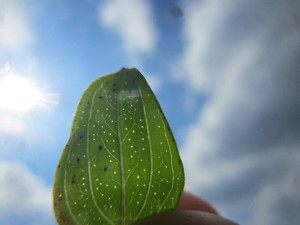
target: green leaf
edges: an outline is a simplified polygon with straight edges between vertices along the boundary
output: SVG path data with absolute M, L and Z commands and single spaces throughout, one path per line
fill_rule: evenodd
M 53 188 L 54 208 L 57 221 L 62 225 L 71 225 L 128 224 L 146 216 L 156 213 L 176 208 L 184 186 L 184 171 L 173 135 L 156 98 L 145 79 L 137 69 L 123 69 L 119 71 L 96 79 L 85 91 L 80 101 L 75 115 L 69 140 L 63 151 L 57 167 Z

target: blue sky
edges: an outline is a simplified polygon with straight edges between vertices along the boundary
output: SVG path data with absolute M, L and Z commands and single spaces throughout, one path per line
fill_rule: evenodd
M 299 175 L 300 163 L 300 65 L 300 2 L 295 0 L 229 1 L 205 0 L 171 1 L 121 0 L 100 1 L 18 0 L 0 0 L 0 198 L 0 224 L 9 225 L 55 224 L 51 203 L 51 187 L 57 162 L 63 148 L 68 139 L 73 115 L 78 101 L 85 88 L 98 76 L 126 67 L 137 67 L 145 76 L 156 94 L 175 135 L 185 167 L 186 177 L 186 188 L 212 202 L 222 215 L 245 225 L 256 224 L 276 225 L 283 224 L 295 225 L 300 223 L 300 179 Z M 18 87 L 8 85 L 12 76 L 22 85 Z M 29 89 L 36 92 L 34 101 L 29 96 L 25 84 L 29 85 Z M 174 14 L 174 7 L 180 7 L 180 13 Z

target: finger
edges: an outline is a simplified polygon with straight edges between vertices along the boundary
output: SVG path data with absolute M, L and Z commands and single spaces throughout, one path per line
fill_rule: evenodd
M 203 199 L 191 193 L 185 191 L 182 195 L 179 203 L 177 209 L 184 210 L 197 210 L 206 212 L 213 213 L 218 215 L 218 213 L 214 207 L 206 201 Z
M 131 225 L 186 225 L 237 225 L 237 224 L 229 220 L 214 214 L 205 212 L 198 211 L 182 210 L 177 210 L 175 211 L 171 211 L 158 214 L 148 217 L 145 218 L 135 222 Z

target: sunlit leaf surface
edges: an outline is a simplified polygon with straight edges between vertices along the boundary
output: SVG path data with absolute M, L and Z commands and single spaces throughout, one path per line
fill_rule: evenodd
M 82 225 L 117 224 L 128 224 L 140 218 L 163 211 L 175 208 L 181 195 L 184 183 L 184 177 L 183 168 L 172 132 L 154 95 L 141 73 L 135 69 L 121 69 L 120 71 L 100 77 L 91 84 L 84 93 L 77 108 L 72 127 L 70 138 L 61 156 L 56 172 L 53 191 L 54 201 L 54 208 L 58 224 Z

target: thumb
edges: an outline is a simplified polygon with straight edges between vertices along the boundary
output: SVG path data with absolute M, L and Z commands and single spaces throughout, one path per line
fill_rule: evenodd
M 178 210 L 174 211 L 170 211 L 150 216 L 137 221 L 132 224 L 133 225 L 187 225 L 237 225 L 237 224 L 229 220 L 217 215 L 205 212 L 198 211 L 184 210 Z

